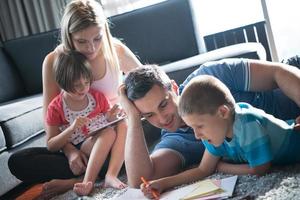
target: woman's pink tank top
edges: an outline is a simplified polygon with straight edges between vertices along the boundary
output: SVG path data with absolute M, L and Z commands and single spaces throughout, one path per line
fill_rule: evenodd
M 122 81 L 122 74 L 120 71 L 117 77 L 113 73 L 111 68 L 106 66 L 106 72 L 103 78 L 98 80 L 96 80 L 92 83 L 91 88 L 102 92 L 106 97 L 109 101 L 111 105 L 118 103 L 118 88 Z

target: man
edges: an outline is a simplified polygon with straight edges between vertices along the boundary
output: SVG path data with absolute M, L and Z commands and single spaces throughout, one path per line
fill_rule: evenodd
M 201 142 L 195 139 L 192 129 L 186 126 L 178 114 L 176 104 L 178 92 L 178 88 L 175 82 L 169 79 L 167 75 L 161 70 L 154 66 L 143 66 L 130 72 L 125 79 L 125 84 L 120 87 L 121 103 L 128 116 L 128 129 L 125 150 L 125 161 L 128 179 L 128 184 L 132 187 L 138 187 L 141 183 L 140 177 L 143 176 L 147 179 L 152 180 L 176 174 L 186 167 L 200 163 L 204 148 Z M 289 119 L 296 118 L 300 113 L 300 70 L 294 67 L 285 64 L 254 60 L 238 59 L 229 59 L 216 62 L 209 62 L 199 67 L 195 72 L 191 74 L 181 86 L 179 91 L 194 77 L 204 74 L 213 75 L 222 81 L 231 91 L 237 102 L 242 101 L 247 102 L 270 113 L 279 118 L 284 119 Z M 148 150 L 145 139 L 141 121 L 142 116 L 155 126 L 162 129 L 162 135 L 161 140 L 156 146 L 150 156 Z

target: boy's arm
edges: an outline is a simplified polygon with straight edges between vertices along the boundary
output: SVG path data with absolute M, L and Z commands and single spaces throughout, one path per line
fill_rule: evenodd
M 220 172 L 232 174 L 241 175 L 247 174 L 256 175 L 261 176 L 259 175 L 264 175 L 270 169 L 271 165 L 270 161 L 266 163 L 252 168 L 247 164 L 233 164 L 220 161 L 217 166 L 217 171 Z
M 150 188 L 156 190 L 161 193 L 162 192 L 173 187 L 197 181 L 206 177 L 214 173 L 216 169 L 218 161 L 219 161 L 220 157 L 217 157 L 211 154 L 206 150 L 205 149 L 201 162 L 198 167 L 187 170 L 181 173 L 176 175 L 163 178 L 154 181 L 150 181 L 148 187 L 143 184 L 142 185 L 142 190 L 146 196 L 150 196 L 147 193 L 147 188 Z

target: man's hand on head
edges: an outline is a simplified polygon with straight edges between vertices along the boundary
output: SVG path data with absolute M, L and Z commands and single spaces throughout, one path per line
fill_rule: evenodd
M 136 107 L 132 101 L 128 99 L 126 92 L 126 88 L 124 84 L 122 84 L 119 88 L 118 94 L 119 94 L 120 101 L 121 105 L 124 110 L 126 114 L 129 118 L 132 117 L 136 117 L 140 119 L 141 118 L 141 114 L 139 110 Z

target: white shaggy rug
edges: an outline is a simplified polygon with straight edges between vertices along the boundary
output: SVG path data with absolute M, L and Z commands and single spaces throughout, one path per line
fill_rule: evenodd
M 282 167 L 274 167 L 272 171 L 268 174 L 264 176 L 260 177 L 252 176 L 249 175 L 239 176 L 234 192 L 232 199 L 237 200 L 247 199 L 249 200 L 256 199 L 260 200 L 264 199 L 273 200 L 273 199 L 286 200 L 300 199 L 300 164 Z M 96 187 L 93 192 L 91 196 L 87 197 L 77 197 L 75 193 L 71 191 L 57 197 L 53 198 L 53 200 L 80 199 L 85 200 L 89 200 L 93 199 L 100 200 L 110 200 L 114 199 L 126 191 L 126 189 L 121 190 L 117 190 L 110 188 L 103 189 L 103 188 Z M 229 176 L 231 176 L 219 173 L 218 173 L 211 176 L 210 178 L 223 178 Z M 126 181 L 125 174 L 119 179 Z

